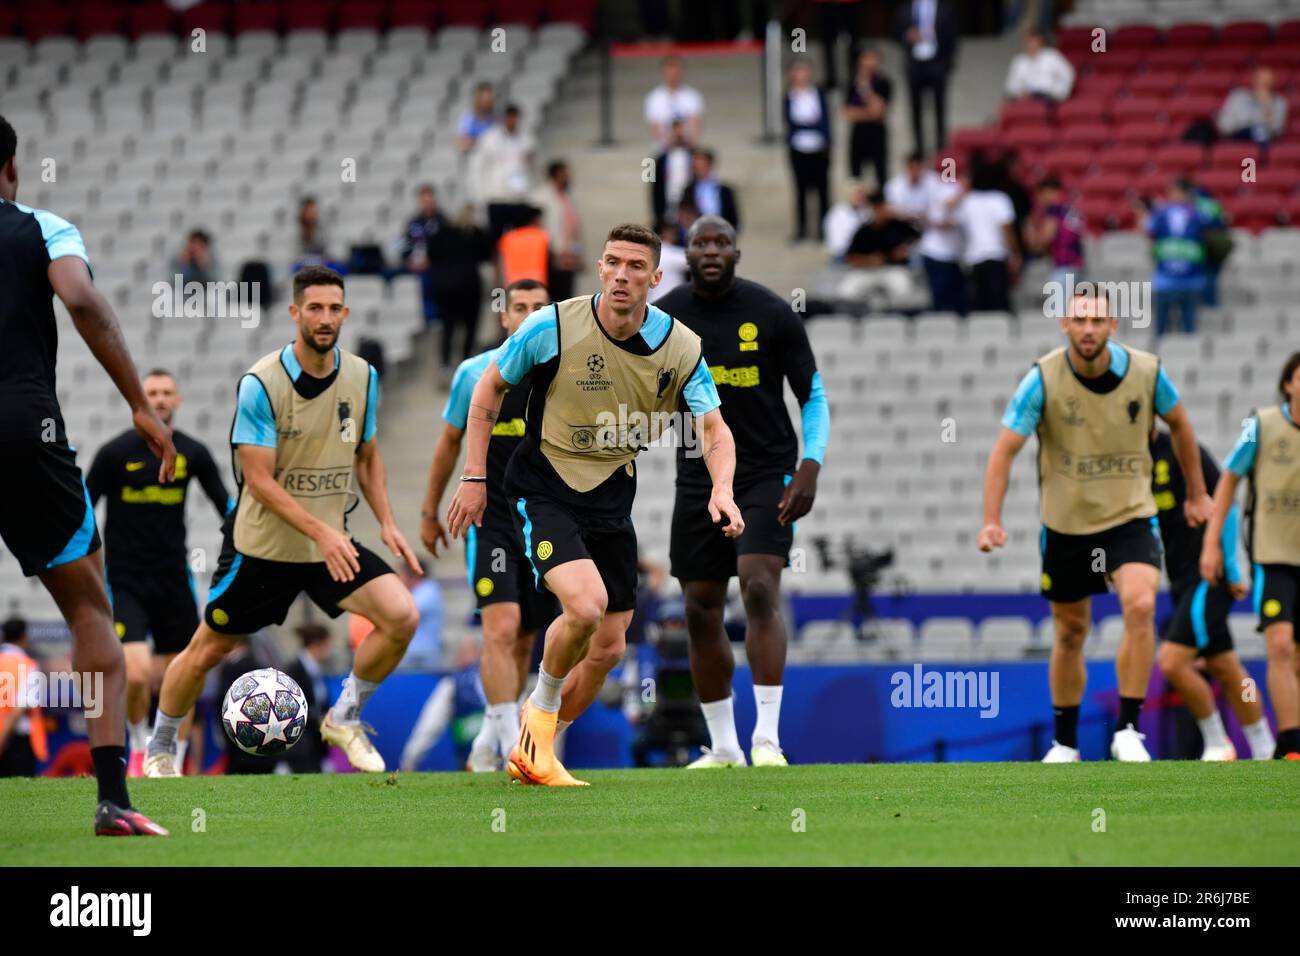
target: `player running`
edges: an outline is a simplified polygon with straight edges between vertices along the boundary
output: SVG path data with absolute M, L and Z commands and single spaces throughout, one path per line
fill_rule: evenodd
M 449 509 L 449 526 L 454 537 L 481 523 L 486 504 L 486 468 L 490 431 L 498 419 L 503 393 L 532 371 L 527 434 L 509 462 L 504 491 L 515 499 L 527 552 L 536 575 L 558 597 L 563 611 L 548 628 L 538 684 L 524 708 L 520 737 L 507 760 L 507 770 L 517 781 L 558 786 L 582 786 L 554 756 L 557 721 L 572 722 L 591 702 L 625 649 L 625 633 L 635 606 L 638 560 L 636 538 L 630 515 L 636 486 L 634 457 L 651 439 L 651 424 L 675 413 L 683 401 L 698 423 L 713 490 L 706 507 L 715 522 L 727 520 L 726 534 L 739 537 L 745 526 L 732 494 L 736 446 L 718 408 L 721 402 L 695 333 L 646 301 L 648 293 L 660 280 L 658 235 L 641 225 L 621 224 L 609 231 L 597 269 L 602 292 L 558 302 L 533 315 L 508 339 L 485 370 L 471 397 L 465 472 Z
M 481 527 L 468 527 L 466 549 L 467 570 L 482 621 L 484 646 L 480 666 L 482 686 L 487 701 L 483 722 L 469 754 L 468 769 L 477 772 L 497 771 L 519 737 L 519 698 L 525 683 L 537 627 L 551 622 L 557 612 L 554 595 L 536 582 L 524 550 L 514 513 L 515 503 L 502 488 L 507 463 L 524 436 L 529 384 L 527 375 L 504 395 L 498 419 L 492 428 L 487 453 L 487 502 Z M 500 349 L 491 349 L 463 362 L 456 370 L 443 416 L 444 427 L 436 447 L 422 513 L 421 536 L 424 545 L 437 557 L 439 544 L 446 548 L 449 543 L 438 513 L 443 493 L 459 456 L 470 410 L 471 393 Z M 523 279 L 505 287 L 505 309 L 501 321 L 508 338 L 532 313 L 551 303 L 547 288 L 537 280 Z
M 678 448 L 676 494 L 670 544 L 671 571 L 681 582 L 686 606 L 692 673 L 712 743 L 690 768 L 743 766 L 747 763 L 736 733 L 732 692 L 734 659 L 723 621 L 729 579 L 738 574 L 746 618 L 746 653 L 752 669 L 757 718 L 749 752 L 755 766 L 786 766 L 778 732 L 787 639 L 780 611 L 781 574 L 793 542 L 794 522 L 811 510 L 829 433 L 829 412 L 822 383 L 802 322 L 788 303 L 763 286 L 734 275 L 740 255 L 733 226 L 717 216 L 703 216 L 690 227 L 686 257 L 691 280 L 655 303 L 701 337 L 705 361 L 724 401 L 721 412 L 736 442 L 735 498 L 745 520 L 745 534 L 733 539 L 708 519 L 709 475 L 702 460 L 687 453 L 686 442 Z M 799 446 L 785 406 L 784 384 L 787 379 L 801 406 L 804 456 L 795 470 Z
M 96 835 L 168 835 L 166 830 L 132 808 L 126 784 L 126 670 L 121 646 L 114 631 L 93 507 L 65 431 L 56 391 L 57 326 L 52 301 L 54 294 L 64 303 L 76 328 L 132 410 L 133 424 L 160 463 L 155 472 L 160 484 L 172 480 L 176 456 L 170 430 L 149 405 L 112 308 L 93 284 L 84 242 L 77 228 L 54 214 L 17 204 L 16 130 L 0 116 L 0 407 L 0 498 L 0 536 L 26 576 L 38 576 L 55 601 L 71 632 L 73 669 L 79 674 L 102 679 L 102 701 L 87 701 L 86 723 L 98 787 Z
M 207 675 L 244 636 L 269 625 L 283 623 L 294 600 L 304 591 L 330 618 L 350 610 L 376 625 L 360 644 L 338 700 L 321 721 L 322 739 L 343 749 L 354 768 L 382 773 L 385 763 L 368 738 L 358 716 L 377 686 L 398 665 L 418 624 L 418 612 L 409 591 L 383 560 L 353 539 L 346 529 L 345 514 L 354 476 L 380 524 L 382 541 L 418 575 L 419 563 L 395 523 L 388 500 L 385 466 L 375 438 L 378 375 L 366 361 L 336 346 L 347 313 L 342 276 L 327 267 L 307 266 L 295 274 L 289 312 L 298 327 L 295 341 L 257 361 L 241 379 L 231 441 L 239 498 L 226 523 L 224 545 L 203 617 L 188 647 L 166 669 L 144 767 L 148 777 L 178 777 L 176 733 L 198 698 Z
M 1090 628 L 1090 596 L 1115 585 L 1123 612 L 1124 631 L 1116 661 L 1120 708 L 1118 727 L 1111 742 L 1111 756 L 1122 761 L 1150 761 L 1137 725 L 1154 656 L 1154 611 L 1162 561 L 1155 502 L 1151 490 L 1152 459 L 1148 443 L 1156 414 L 1170 426 L 1172 446 L 1188 485 L 1183 513 L 1192 528 L 1204 523 L 1211 507 L 1200 465 L 1198 447 L 1184 406 L 1156 356 L 1109 341 L 1118 328 L 1105 296 L 1077 295 L 1070 301 L 1060 326 L 1069 343 L 1041 357 L 1021 381 L 1002 420 L 1003 429 L 991 452 L 984 480 L 984 523 L 976 543 L 986 553 L 1006 543 L 1000 515 L 1014 458 L 1036 430 L 1039 438 L 1038 466 L 1041 506 L 1042 595 L 1050 601 L 1057 635 L 1048 668 L 1056 734 L 1045 763 L 1078 761 L 1077 722 L 1087 677 L 1082 648 Z
M 170 661 L 185 647 L 198 624 L 197 598 L 186 545 L 185 507 L 191 478 L 197 479 L 222 520 L 233 503 L 209 449 L 188 434 L 173 428 L 173 439 L 177 450 L 174 483 L 164 486 L 156 481 L 160 463 L 137 432 L 128 429 L 99 449 L 85 478 L 93 506 L 107 496 L 104 540 L 106 575 L 117 635 L 122 641 L 126 663 L 128 736 L 130 743 L 129 776 L 142 776 L 144 750 L 149 734 L 148 713 L 151 697 Z M 175 377 L 163 369 L 147 372 L 142 384 L 145 397 L 162 421 L 170 427 L 182 401 Z M 179 764 L 184 764 L 184 741 L 178 748 Z M 145 638 L 152 638 L 153 652 Z
M 1223 526 L 1220 539 L 1227 558 L 1226 580 L 1212 587 L 1201 578 L 1199 564 L 1205 528 L 1189 527 L 1182 510 L 1187 488 L 1168 433 L 1158 429 L 1152 431 L 1150 446 L 1153 460 L 1152 486 L 1175 611 L 1166 624 L 1157 659 L 1166 680 L 1180 693 L 1200 728 L 1204 743 L 1202 761 L 1236 760 L 1237 752 L 1229 739 L 1210 687 L 1195 666 L 1196 658 L 1203 655 L 1207 672 L 1219 682 L 1242 727 L 1255 759 L 1268 759 L 1273 755 L 1274 739 L 1259 702 L 1253 696 L 1247 700 L 1241 691 L 1248 676 L 1233 647 L 1228 618 L 1233 602 L 1244 595 L 1248 589 L 1236 559 L 1238 517 L 1235 504 Z M 1200 461 L 1208 492 L 1213 495 L 1221 473 L 1210 452 L 1200 445 Z
M 1267 645 L 1267 680 L 1278 728 L 1274 757 L 1300 761 L 1300 692 L 1295 645 L 1300 621 L 1300 452 L 1300 427 L 1295 412 L 1300 393 L 1300 351 L 1289 356 L 1279 380 L 1280 405 L 1258 409 L 1244 424 L 1243 433 L 1225 461 L 1226 471 L 1215 493 L 1214 508 L 1201 554 L 1200 568 L 1203 579 L 1214 585 L 1224 573 L 1225 558 L 1220 543 L 1220 529 L 1226 524 L 1241 477 L 1249 477 L 1247 512 L 1248 547 L 1254 567 L 1254 602 Z

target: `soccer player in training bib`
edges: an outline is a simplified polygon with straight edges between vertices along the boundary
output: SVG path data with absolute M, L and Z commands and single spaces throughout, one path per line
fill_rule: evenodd
M 1219 682 L 1242 726 L 1254 759 L 1270 759 L 1274 749 L 1273 736 L 1256 695 L 1243 695 L 1243 683 L 1248 676 L 1235 651 L 1227 620 L 1233 603 L 1249 589 L 1236 559 L 1238 516 L 1234 505 L 1219 537 L 1226 556 L 1226 579 L 1213 586 L 1201 578 L 1199 565 L 1205 528 L 1191 528 L 1183 514 L 1186 486 L 1168 432 L 1154 430 L 1150 444 L 1153 461 L 1152 487 L 1175 611 L 1165 627 L 1157 659 L 1166 680 L 1179 692 L 1199 726 L 1204 742 L 1202 761 L 1224 761 L 1238 758 L 1235 748 L 1228 737 L 1209 685 L 1195 667 L 1197 656 L 1204 656 L 1206 671 Z M 1208 492 L 1213 496 L 1221 472 L 1211 454 L 1200 445 L 1200 461 Z
M 738 574 L 746 616 L 746 652 L 752 670 L 757 717 L 750 753 L 754 765 L 786 766 L 778 732 L 787 640 L 779 606 L 780 578 L 793 542 L 794 522 L 811 510 L 829 433 L 829 413 L 821 380 L 802 322 L 789 304 L 764 287 L 734 275 L 740 256 L 733 227 L 718 216 L 704 216 L 691 225 L 686 253 L 690 279 L 655 303 L 701 337 L 705 361 L 724 401 L 721 410 L 736 442 L 735 498 L 745 520 L 745 532 L 734 540 L 708 519 L 709 476 L 704 463 L 682 444 L 677 454 L 677 484 L 670 546 L 671 570 L 683 586 L 693 675 L 712 744 L 690 768 L 745 766 L 746 760 L 737 738 L 731 686 L 735 660 L 722 623 L 729 580 Z M 783 398 L 787 379 L 802 408 L 803 457 L 796 471 L 795 463 L 799 447 Z
M 1243 433 L 1225 461 L 1226 470 L 1215 493 L 1213 513 L 1203 547 L 1200 564 L 1203 579 L 1214 585 L 1225 572 L 1225 559 L 1218 531 L 1227 522 L 1241 477 L 1250 479 L 1247 509 L 1248 547 L 1254 568 L 1254 605 L 1267 646 L 1267 678 L 1278 729 L 1274 757 L 1300 761 L 1300 690 L 1295 643 L 1300 626 L 1300 426 L 1295 409 L 1300 398 L 1300 351 L 1289 356 L 1279 380 L 1280 404 L 1257 410 L 1244 424 Z
M 497 771 L 519 737 L 518 698 L 524 686 L 537 628 L 553 620 L 556 610 L 555 595 L 537 583 L 525 552 L 515 516 L 515 501 L 504 493 L 503 482 L 509 459 L 524 437 L 530 377 L 526 376 L 504 395 L 498 417 L 491 431 L 487 456 L 487 502 L 481 527 L 468 527 L 466 549 L 467 568 L 482 622 L 484 647 L 479 665 L 486 702 L 483 723 L 469 754 L 468 769 L 477 772 Z M 472 391 L 500 349 L 492 349 L 466 360 L 457 368 L 443 416 L 444 428 L 435 450 L 422 516 L 421 534 L 424 545 L 437 557 L 439 545 L 449 544 L 438 514 L 442 496 L 457 460 L 469 418 Z M 502 325 L 510 337 L 531 314 L 551 303 L 546 287 L 536 280 L 523 279 L 506 286 Z
M 366 361 L 336 346 L 347 313 L 342 276 L 326 267 L 307 266 L 295 274 L 289 312 L 298 327 L 295 341 L 257 361 L 240 380 L 231 440 L 239 497 L 226 525 L 224 544 L 203 617 L 188 647 L 172 661 L 165 674 L 144 766 L 146 777 L 178 777 L 176 731 L 198 698 L 207 675 L 246 634 L 284 621 L 294 600 L 304 591 L 330 618 L 348 610 L 374 623 L 374 629 L 359 645 L 339 699 L 322 720 L 322 739 L 343 749 L 355 769 L 382 773 L 385 763 L 367 737 L 358 715 L 380 682 L 398 665 L 418 624 L 418 612 L 409 591 L 383 560 L 354 540 L 346 529 L 345 517 L 354 474 L 381 527 L 381 540 L 418 575 L 419 563 L 394 521 L 388 498 L 384 465 L 376 440 L 377 373 Z
M 160 684 L 165 667 L 185 647 L 198 625 L 197 599 L 186 546 L 185 508 L 190 479 L 197 480 L 223 520 L 233 503 L 209 450 L 190 436 L 174 428 L 173 437 L 177 452 L 173 484 L 161 485 L 157 479 L 160 462 L 135 430 L 125 431 L 100 448 L 85 479 L 93 505 L 107 497 L 105 537 L 106 574 L 117 634 L 123 643 L 127 672 L 127 714 L 130 748 L 129 776 L 141 776 L 149 729 L 147 721 L 152 689 Z M 157 368 L 145 376 L 142 385 L 146 399 L 164 423 L 171 426 L 182 399 L 174 376 Z M 183 765 L 184 743 L 178 751 Z
M 537 578 L 558 597 L 563 611 L 548 628 L 538 684 L 524 708 L 520 736 L 507 761 L 507 772 L 522 783 L 581 787 L 553 754 L 556 729 L 571 722 L 594 700 L 606 676 L 622 656 L 635 602 L 638 555 L 630 514 L 636 486 L 634 456 L 652 440 L 653 423 L 670 420 L 684 402 L 700 428 L 704 461 L 713 479 L 712 494 L 702 507 L 734 537 L 744 532 L 744 521 L 731 493 L 736 458 L 733 438 L 719 411 L 720 400 L 696 334 L 647 301 L 648 292 L 661 280 L 659 236 L 644 226 L 624 223 L 609 231 L 597 269 L 602 292 L 558 302 L 534 314 L 506 341 L 484 372 L 471 398 L 465 472 L 449 510 L 450 531 L 457 537 L 481 522 L 487 503 L 486 474 L 489 439 L 505 392 L 532 372 L 527 434 L 508 465 L 504 491 L 514 498 L 527 554 Z
M 1137 727 L 1154 656 L 1154 611 L 1162 561 L 1156 507 L 1151 488 L 1152 460 L 1148 442 L 1157 415 L 1169 425 L 1173 447 L 1187 484 L 1184 514 L 1191 527 L 1203 525 L 1210 511 L 1197 445 L 1185 408 L 1156 356 L 1109 341 L 1119 326 L 1104 296 L 1075 295 L 1060 323 L 1069 343 L 1040 358 L 1019 385 L 1002 420 L 1003 429 L 989 457 L 984 484 L 984 523 L 976 543 L 986 553 L 1006 543 L 1000 515 L 1013 459 L 1037 431 L 1041 512 L 1042 594 L 1050 601 L 1057 634 L 1048 669 L 1056 735 L 1044 763 L 1080 761 L 1077 739 L 1078 714 L 1087 681 L 1083 647 L 1090 628 L 1090 596 L 1115 585 L 1124 616 L 1124 632 L 1116 662 L 1121 715 L 1110 747 L 1113 758 L 1124 761 L 1151 760 Z
M 172 478 L 176 455 L 170 431 L 149 405 L 112 308 L 94 286 L 84 243 L 78 228 L 52 213 L 17 204 L 16 131 L 0 116 L 0 409 L 0 498 L 0 538 L 27 577 L 39 576 L 71 630 L 73 671 L 92 679 L 102 675 L 102 701 L 87 700 L 86 724 L 98 787 L 96 835 L 167 835 L 167 831 L 132 808 L 126 784 L 126 670 L 121 644 L 115 636 L 93 507 L 65 431 L 56 391 L 57 326 L 52 300 L 56 294 L 65 305 L 76 328 L 132 410 L 133 425 L 158 461 L 152 475 L 164 486 Z

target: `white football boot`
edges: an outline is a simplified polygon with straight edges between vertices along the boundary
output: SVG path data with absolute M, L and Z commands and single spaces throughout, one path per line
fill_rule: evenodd
M 750 756 L 752 765 L 756 767 L 765 766 L 778 766 L 782 767 L 789 766 L 781 748 L 765 740 L 760 740 L 752 744 Z
M 342 724 L 334 722 L 331 715 L 327 710 L 320 728 L 321 736 L 328 743 L 341 748 L 352 766 L 359 771 L 373 773 L 382 773 L 385 769 L 384 761 L 369 739 L 368 732 L 374 732 L 361 722 Z
M 1116 731 L 1113 737 L 1111 747 L 1111 755 L 1113 759 L 1125 762 L 1150 762 L 1151 758 L 1144 744 L 1145 736 L 1130 725 Z
M 1051 747 L 1041 762 L 1047 764 L 1078 762 L 1082 760 L 1080 752 L 1077 748 L 1065 746 L 1053 740 Z
M 1212 762 L 1225 761 L 1235 761 L 1238 757 L 1234 746 L 1230 742 L 1220 746 L 1206 746 L 1200 759 L 1202 761 Z
M 729 754 L 714 751 L 707 747 L 702 747 L 702 756 L 687 765 L 685 769 L 706 769 L 736 767 L 747 767 L 746 759 L 743 753 Z
M 172 752 L 163 751 L 154 753 L 146 753 L 143 765 L 143 776 L 147 778 L 177 778 L 182 776 L 177 763 L 177 755 Z

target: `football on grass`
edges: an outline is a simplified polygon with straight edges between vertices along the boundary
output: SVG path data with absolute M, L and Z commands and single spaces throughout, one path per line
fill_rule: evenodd
M 255 755 L 273 756 L 283 753 L 296 744 L 303 734 L 307 716 L 307 704 L 300 686 L 286 674 L 271 668 L 263 668 L 243 674 L 229 688 L 223 701 L 222 724 L 229 739 L 244 752 Z

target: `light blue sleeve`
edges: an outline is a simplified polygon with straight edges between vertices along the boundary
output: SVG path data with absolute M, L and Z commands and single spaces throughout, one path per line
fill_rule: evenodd
M 1035 365 L 1023 378 L 1012 397 L 1001 421 L 1003 426 L 1025 437 L 1032 435 L 1037 428 L 1042 416 L 1044 396 L 1043 382 L 1040 369 Z
M 33 210 L 33 214 L 40 226 L 50 261 L 65 256 L 75 256 L 90 264 L 83 239 L 79 231 L 75 226 L 58 216 L 45 210 Z
M 379 401 L 379 381 L 377 372 L 372 365 L 369 370 L 369 381 L 366 413 L 362 436 L 362 442 L 368 442 L 373 438 L 377 430 L 377 408 Z
M 264 385 L 254 374 L 245 374 L 239 384 L 236 419 L 231 439 L 233 445 L 251 445 L 274 448 L 278 446 L 274 414 Z
M 801 419 L 803 439 L 803 458 L 815 461 L 819 464 L 823 463 L 829 437 L 830 425 L 830 413 L 820 372 L 813 373 L 809 395 L 801 410 Z
M 454 375 L 447 402 L 442 413 L 443 421 L 463 431 L 467 428 L 467 421 L 471 397 L 479 376 L 474 375 L 471 367 L 474 360 L 468 358 L 459 365 Z
M 683 388 L 683 394 L 690 412 L 697 418 L 719 407 L 721 402 L 712 374 L 702 357 L 694 372 Z
M 1240 477 L 1246 477 L 1253 471 L 1257 448 L 1258 416 L 1252 416 L 1245 424 L 1241 435 L 1225 461 L 1225 467 Z
M 557 309 L 553 306 L 535 311 L 504 344 L 498 349 L 495 360 L 504 380 L 512 385 L 516 384 L 534 367 L 543 364 L 558 356 L 558 330 Z
M 1164 367 L 1162 364 L 1159 368 L 1155 392 L 1155 410 L 1159 415 L 1164 416 L 1178 404 L 1180 397 L 1178 392 L 1167 375 Z
M 1225 519 L 1220 537 L 1224 562 L 1224 570 L 1227 581 L 1231 584 L 1239 583 L 1245 580 L 1238 562 L 1239 507 L 1234 503 L 1231 507 Z

